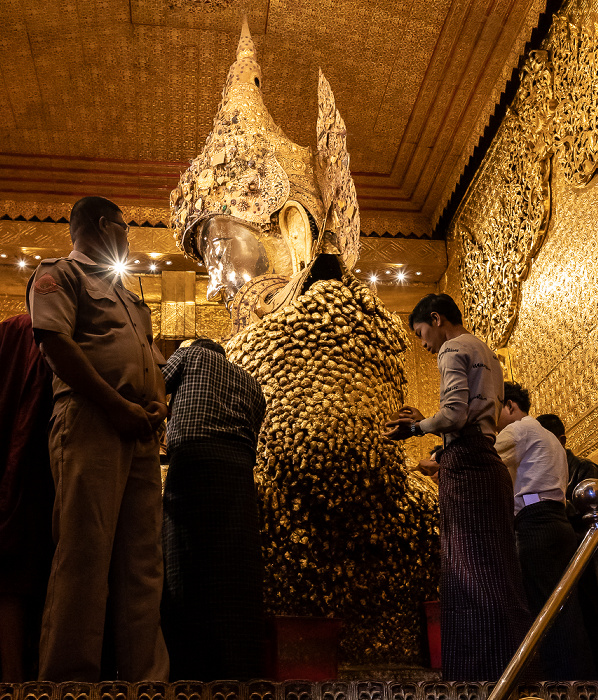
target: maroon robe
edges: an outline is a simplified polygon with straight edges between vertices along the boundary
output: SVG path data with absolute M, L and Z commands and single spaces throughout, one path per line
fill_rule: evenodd
M 49 552 L 51 554 L 51 514 L 54 492 L 47 451 L 47 427 L 51 412 L 52 399 L 51 382 L 52 374 L 42 357 L 33 337 L 30 316 L 26 314 L 10 318 L 0 323 L 0 593 L 13 593 L 21 596 L 33 593 L 40 585 L 40 578 L 47 569 Z

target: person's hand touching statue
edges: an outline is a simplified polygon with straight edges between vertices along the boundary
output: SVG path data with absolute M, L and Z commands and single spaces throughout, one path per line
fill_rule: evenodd
M 385 424 L 386 431 L 381 435 L 388 440 L 403 440 L 413 436 L 419 436 L 423 434 L 421 430 L 417 431 L 417 425 L 419 421 L 424 420 L 423 414 L 416 408 L 406 405 L 401 407 L 397 413 L 393 414 L 389 420 Z M 413 426 L 416 426 L 415 431 Z

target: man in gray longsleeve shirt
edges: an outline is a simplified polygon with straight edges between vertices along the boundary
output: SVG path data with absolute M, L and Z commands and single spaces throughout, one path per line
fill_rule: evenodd
M 532 619 L 527 608 L 516 551 L 513 524 L 513 487 L 507 470 L 494 449 L 496 421 L 502 406 L 503 378 L 499 360 L 487 346 L 464 329 L 460 310 L 449 295 L 430 294 L 419 301 L 409 318 L 410 326 L 427 350 L 438 355 L 438 365 L 441 375 L 440 410 L 427 420 L 416 408 L 404 406 L 397 416 L 386 423 L 388 439 L 401 439 L 431 433 L 443 435 L 445 448 L 440 460 L 439 489 L 441 544 L 441 582 L 440 586 L 442 663 L 444 680 L 497 680 L 529 628 Z

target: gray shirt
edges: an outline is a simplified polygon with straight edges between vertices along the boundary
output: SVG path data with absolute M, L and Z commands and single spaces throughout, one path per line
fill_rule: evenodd
M 495 441 L 496 421 L 501 410 L 504 391 L 504 379 L 500 361 L 484 342 L 468 332 L 443 343 L 438 354 L 438 366 L 440 373 L 440 409 L 435 415 L 420 422 L 421 429 L 426 433 L 444 434 L 446 445 L 459 436 L 459 431 L 465 427 L 478 425 L 483 434 Z

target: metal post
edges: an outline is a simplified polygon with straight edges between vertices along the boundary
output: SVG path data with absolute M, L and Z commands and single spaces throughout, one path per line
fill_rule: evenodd
M 516 687 L 518 680 L 528 661 L 561 610 L 575 584 L 598 546 L 598 480 L 587 479 L 579 483 L 573 494 L 573 500 L 579 511 L 588 510 L 583 519 L 590 521 L 590 527 L 576 553 L 569 564 L 559 583 L 535 620 L 525 638 L 498 681 L 488 700 L 505 700 Z

